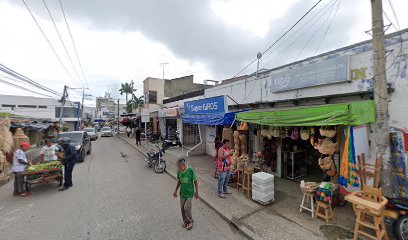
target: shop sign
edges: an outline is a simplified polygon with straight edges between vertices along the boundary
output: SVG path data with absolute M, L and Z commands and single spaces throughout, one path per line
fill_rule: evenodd
M 150 114 L 149 109 L 142 109 L 141 114 L 141 122 L 150 122 Z
M 159 109 L 158 116 L 162 118 L 167 117 L 177 117 L 179 114 L 178 107 L 174 107 L 170 108 L 164 108 L 160 110 Z
M 307 87 L 317 86 L 329 84 L 349 81 L 349 56 L 342 56 L 335 58 L 324 60 L 294 68 L 281 71 L 277 73 L 272 73 L 270 80 L 271 80 L 272 92 L 279 92 L 296 89 L 299 89 Z
M 227 103 L 225 96 L 219 96 L 217 97 L 207 98 L 199 100 L 192 101 L 186 102 L 184 104 L 184 108 L 185 114 L 208 114 L 223 113 L 227 112 L 228 108 Z

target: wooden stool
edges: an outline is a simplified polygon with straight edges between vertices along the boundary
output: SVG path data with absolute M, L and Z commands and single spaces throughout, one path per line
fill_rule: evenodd
M 244 195 L 246 190 L 247 192 L 247 197 L 250 198 L 251 188 L 251 179 L 253 172 L 250 172 L 244 171 L 243 176 L 243 182 L 242 187 L 243 193 Z
M 239 193 L 239 187 L 243 188 L 243 182 L 242 184 L 241 174 L 243 171 L 238 169 L 237 171 L 236 169 L 237 179 L 237 190 Z
M 317 201 L 317 207 L 315 213 L 315 218 L 319 217 L 326 220 L 327 223 L 331 221 L 332 219 L 332 209 L 330 204 L 319 201 Z M 320 209 L 324 211 L 320 212 Z
M 304 211 L 303 210 L 303 209 L 307 211 L 311 212 L 313 219 L 315 215 L 314 202 L 314 193 L 303 193 L 302 204 L 301 202 L 300 208 L 300 212 Z M 306 204 L 310 203 L 310 207 Z

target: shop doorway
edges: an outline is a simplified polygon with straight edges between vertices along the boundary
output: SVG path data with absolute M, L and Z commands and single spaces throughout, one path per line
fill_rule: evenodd
M 166 127 L 165 131 L 166 135 L 166 139 L 175 139 L 177 135 L 176 130 L 177 132 L 177 119 L 170 119 L 166 118 L 165 127 Z

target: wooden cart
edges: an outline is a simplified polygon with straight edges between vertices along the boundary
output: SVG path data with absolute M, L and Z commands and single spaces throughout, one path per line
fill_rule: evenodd
M 26 191 L 30 191 L 31 187 L 33 184 L 37 184 L 48 183 L 54 181 L 56 181 L 60 184 L 57 186 L 61 187 L 63 183 L 63 173 L 61 168 L 54 168 L 56 169 L 39 170 L 41 171 L 26 172 L 24 173 L 25 179 L 24 184 L 25 182 Z

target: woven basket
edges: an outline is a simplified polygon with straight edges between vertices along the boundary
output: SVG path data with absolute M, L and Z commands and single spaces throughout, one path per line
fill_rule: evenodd
M 338 143 L 334 143 L 329 139 L 327 138 L 323 140 L 321 144 L 316 147 L 321 154 L 327 154 L 332 155 L 337 151 L 338 147 Z
M 336 128 L 334 129 L 330 129 L 320 128 L 319 131 L 320 131 L 320 135 L 328 138 L 333 138 L 336 134 Z
M 330 169 L 333 161 L 334 160 L 330 157 L 332 156 L 330 156 L 323 158 L 319 158 L 319 164 L 320 168 L 326 170 Z

